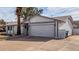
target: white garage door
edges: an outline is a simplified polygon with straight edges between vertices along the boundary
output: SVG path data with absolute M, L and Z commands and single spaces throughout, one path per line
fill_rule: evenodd
M 41 23 L 37 24 L 30 24 L 29 31 L 29 35 L 31 36 L 35 36 L 48 37 L 54 37 L 54 24 L 52 23 Z

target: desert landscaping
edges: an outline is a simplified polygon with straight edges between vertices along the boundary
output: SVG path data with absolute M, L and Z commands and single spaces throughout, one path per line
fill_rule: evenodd
M 0 35 L 0 51 L 79 51 L 79 36 L 77 35 L 69 36 L 68 38 L 56 40 L 56 39 L 49 38 L 35 37 L 19 37 L 6 39 L 9 37 L 2 35 Z

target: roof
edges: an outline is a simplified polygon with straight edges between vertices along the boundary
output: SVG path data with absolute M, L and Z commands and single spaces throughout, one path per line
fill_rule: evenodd
M 79 21 L 73 21 L 73 27 L 75 28 L 79 28 Z
M 48 22 L 50 22 L 51 20 L 51 22 L 55 20 L 60 22 L 64 22 L 64 21 L 57 19 L 45 16 L 37 15 L 35 17 L 34 15 L 31 19 L 38 16 L 38 17 L 42 17 L 43 18 L 49 19 Z M 27 22 L 26 21 L 26 20 L 25 19 L 24 23 L 29 23 Z M 44 21 L 42 22 L 46 22 L 48 21 Z M 37 22 L 39 21 L 34 21 Z M 31 23 L 32 23 L 32 22 L 31 21 Z
M 35 15 L 37 16 L 49 19 L 50 20 L 51 20 L 51 23 L 53 21 L 55 20 L 61 22 L 65 22 L 62 20 L 53 18 L 44 16 L 39 15 Z M 6 25 L 17 25 L 17 22 L 7 22 Z M 45 22 L 45 23 L 50 21 L 43 21 Z M 29 22 L 23 21 L 26 23 L 27 23 Z M 21 24 L 23 23 L 22 21 Z M 35 16 L 34 15 L 34 17 L 35 17 Z M 34 21 L 34 23 L 35 23 L 35 22 Z M 36 23 L 37 23 L 37 22 L 36 21 Z
M 68 18 L 71 22 L 72 23 L 73 23 L 73 19 L 70 15 L 68 16 L 62 16 L 54 17 L 52 18 L 58 19 L 62 21 L 66 21 Z
M 45 16 L 37 15 L 38 16 L 46 18 L 53 20 L 61 21 L 62 23 L 62 20 L 58 19 L 57 19 L 50 17 Z
M 79 25 L 79 21 L 73 21 L 73 24 Z
M 8 22 L 7 21 L 6 26 L 11 25 L 17 25 L 17 22 Z M 22 24 L 22 23 L 21 22 L 21 24 Z
M 17 25 L 17 23 L 15 22 L 6 22 L 6 25 Z

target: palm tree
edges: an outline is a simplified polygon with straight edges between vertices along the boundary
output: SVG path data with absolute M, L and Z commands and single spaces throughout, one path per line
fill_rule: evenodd
M 21 15 L 23 18 L 24 22 L 27 21 L 29 22 L 30 18 L 31 18 L 36 15 L 40 15 L 43 11 L 43 9 L 41 9 L 34 7 L 26 7 L 28 8 L 24 7 L 22 9 L 22 15 Z M 29 23 L 26 24 L 27 30 L 27 34 L 26 34 L 28 37 L 28 26 L 29 28 L 28 24 Z M 24 23 L 24 25 L 25 25 L 25 24 Z
M 21 34 L 21 30 L 20 19 L 22 7 L 17 7 L 16 9 L 17 21 L 17 35 L 20 35 Z

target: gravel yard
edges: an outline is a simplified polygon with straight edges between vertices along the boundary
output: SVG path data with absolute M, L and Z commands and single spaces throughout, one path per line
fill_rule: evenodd
M 16 38 L 8 40 L 4 40 L 6 39 L 0 41 L 0 51 L 79 51 L 79 36 L 77 35 L 73 35 L 75 36 L 71 36 L 65 39 L 57 40 L 56 40 L 49 38 L 41 38 L 37 37 L 25 38 L 27 37 L 23 38 Z

